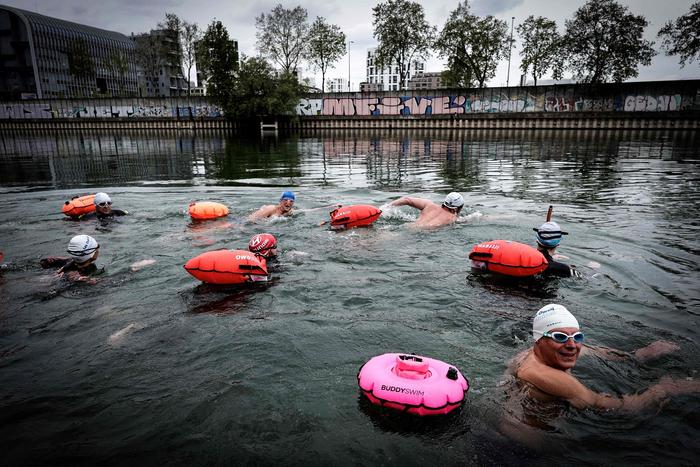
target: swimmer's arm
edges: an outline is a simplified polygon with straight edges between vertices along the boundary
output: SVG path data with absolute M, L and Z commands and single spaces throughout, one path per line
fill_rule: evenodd
M 44 269 L 55 267 L 61 267 L 66 265 L 70 260 L 70 258 L 62 257 L 48 257 L 40 260 L 40 266 Z
M 398 199 L 391 202 L 390 205 L 395 206 L 399 206 L 406 205 L 422 210 L 428 205 L 429 201 L 419 198 L 414 198 L 405 196 L 407 197 L 402 197 Z
M 273 214 L 276 207 L 275 205 L 267 205 L 262 207 L 253 213 L 248 217 L 252 220 L 253 220 L 261 218 L 265 218 L 269 217 Z
M 637 362 L 642 363 L 655 359 L 674 352 L 680 349 L 678 345 L 669 341 L 659 340 L 648 345 L 633 352 L 625 352 L 620 350 L 599 346 L 595 346 L 583 345 L 581 352 L 581 356 L 589 355 L 593 354 L 602 358 L 615 361 L 620 361 L 630 359 L 636 360 Z
M 591 407 L 596 408 L 606 409 L 619 408 L 622 406 L 622 401 L 608 395 L 594 392 L 582 384 L 577 378 L 566 372 L 547 367 L 542 368 L 523 370 L 519 371 L 517 376 L 531 384 L 541 391 L 552 396 L 568 401 L 573 406 L 580 409 Z
M 342 206 L 343 205 L 339 204 L 334 203 L 332 204 L 326 205 L 314 208 L 302 209 L 296 209 L 293 211 L 301 213 L 311 212 L 323 209 L 328 209 L 329 207 L 338 208 Z
M 642 393 L 617 397 L 593 391 L 585 386 L 577 379 L 568 373 L 550 368 L 518 373 L 519 377 L 533 385 L 540 390 L 546 393 L 566 400 L 573 406 L 580 409 L 589 408 L 608 410 L 619 410 L 629 412 L 635 412 L 662 402 L 670 396 L 675 395 L 691 394 L 700 392 L 700 381 L 665 377 Z

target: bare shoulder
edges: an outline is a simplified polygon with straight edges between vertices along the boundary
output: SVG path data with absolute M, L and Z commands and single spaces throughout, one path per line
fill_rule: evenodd
M 264 206 L 263 206 L 253 213 L 250 217 L 255 219 L 256 218 L 262 218 L 269 217 L 274 213 L 276 206 L 274 205 L 266 205 Z

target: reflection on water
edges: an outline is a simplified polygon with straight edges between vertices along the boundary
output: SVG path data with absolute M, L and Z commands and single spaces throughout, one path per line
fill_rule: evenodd
M 537 430 L 547 449 L 534 452 L 502 436 L 503 376 L 507 360 L 531 345 L 531 315 L 547 302 L 560 302 L 575 313 L 591 342 L 630 351 L 660 338 L 679 343 L 682 351 L 651 364 L 581 359 L 574 372 L 592 389 L 617 394 L 637 392 L 663 376 L 696 377 L 700 313 L 698 220 L 700 215 L 698 134 L 693 132 L 446 131 L 346 131 L 246 139 L 221 133 L 61 133 L 0 135 L 0 246 L 7 264 L 0 274 L 0 450 L 9 464 L 77 464 L 91 462 L 150 464 L 162 461 L 164 454 L 189 464 L 335 464 L 342 458 L 360 464 L 441 465 L 543 463 L 651 463 L 662 457 L 683 465 L 697 462 L 698 396 L 677 397 L 660 410 L 626 417 L 569 410 L 551 421 L 556 430 Z M 472 383 L 464 408 L 443 420 L 412 420 L 358 401 L 357 370 L 369 357 L 388 352 L 414 352 L 454 363 Z M 534 244 L 533 229 L 542 222 L 551 203 L 555 218 L 569 233 L 558 251 L 584 275 L 581 279 L 512 282 L 471 274 L 467 255 L 474 244 L 499 237 Z M 245 248 L 252 235 L 265 231 L 275 235 L 280 245 L 279 265 L 272 270 L 272 282 L 243 290 L 199 285 L 181 265 L 206 250 Z M 334 203 L 385 205 L 404 193 L 439 201 L 450 191 L 460 191 L 467 201 L 459 224 L 430 232 L 410 229 L 417 212 L 406 207 L 387 209 L 372 228 L 333 232 L 319 226 Z M 67 286 L 37 264 L 40 257 L 63 254 L 69 238 L 79 232 L 95 236 L 101 244 L 99 284 Z M 59 210 L 72 193 L 107 190 L 116 206 L 131 213 L 104 227 L 96 222 L 65 222 Z M 296 191 L 296 216 L 250 223 L 246 217 L 264 204 L 275 203 L 284 189 Z M 194 199 L 226 203 L 232 215 L 214 222 L 191 223 L 186 206 Z
M 538 189 L 553 195 L 586 201 L 586 197 L 607 196 L 620 179 L 615 167 L 620 161 L 639 160 L 684 161 L 696 145 L 697 132 L 660 132 L 524 131 L 506 132 L 499 130 L 454 132 L 401 131 L 375 134 L 367 132 L 316 134 L 308 137 L 243 139 L 216 132 L 203 134 L 157 133 L 127 133 L 5 134 L 0 137 L 0 184 L 5 185 L 47 186 L 57 188 L 162 181 L 186 183 L 252 183 L 273 180 L 282 185 L 307 181 L 335 185 L 353 181 L 374 189 L 418 189 L 431 179 L 447 188 L 520 193 Z M 625 175 L 635 177 L 628 169 Z

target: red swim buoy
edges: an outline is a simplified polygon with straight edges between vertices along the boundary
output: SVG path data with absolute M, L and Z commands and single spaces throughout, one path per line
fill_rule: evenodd
M 544 256 L 536 249 L 528 245 L 512 241 L 502 240 L 487 241 L 474 246 L 468 257 L 472 262 L 472 269 L 482 269 L 505 275 L 519 277 L 526 277 L 541 273 L 547 268 L 548 263 Z
M 184 266 L 188 273 L 203 282 L 211 284 L 237 284 L 251 282 L 266 281 L 268 277 L 266 263 L 254 254 L 244 250 L 217 250 L 203 253 L 189 260 Z
M 229 211 L 228 207 L 220 203 L 214 202 L 195 202 L 189 204 L 189 213 L 193 220 L 208 220 L 223 217 L 228 215 Z
M 94 194 L 93 194 L 83 196 L 70 198 L 72 199 L 65 202 L 62 208 L 62 213 L 70 217 L 77 217 L 81 215 L 93 212 L 96 210 L 94 203 Z
M 368 226 L 378 219 L 382 211 L 371 205 L 358 204 L 360 205 L 341 206 L 331 212 L 330 215 L 331 219 L 330 223 L 331 229 L 335 230 L 348 229 L 356 227 Z

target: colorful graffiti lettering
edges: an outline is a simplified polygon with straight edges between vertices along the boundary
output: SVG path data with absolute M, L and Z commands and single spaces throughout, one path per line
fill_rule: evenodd
M 360 116 L 364 117 L 385 116 L 453 116 L 461 114 L 543 112 L 668 112 L 700 108 L 697 91 L 678 93 L 618 92 L 599 97 L 591 97 L 573 87 L 545 87 L 541 88 L 501 88 L 473 90 L 463 94 L 437 94 L 425 96 L 416 95 L 404 96 L 373 94 L 366 97 L 306 97 L 300 99 L 295 111 L 298 116 Z M 71 101 L 31 100 L 0 104 L 0 119 L 8 120 L 15 119 L 153 118 L 176 119 L 207 118 L 220 118 L 225 115 L 222 109 L 203 100 L 173 99 L 164 98 L 156 100 L 128 99 L 102 100 L 76 99 Z
M 624 109 L 626 111 L 672 111 L 679 110 L 681 107 L 682 99 L 680 94 L 674 95 L 659 95 L 655 96 L 651 95 L 646 95 L 628 96 L 625 98 Z

